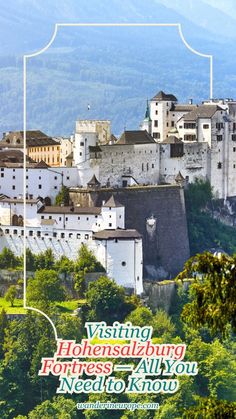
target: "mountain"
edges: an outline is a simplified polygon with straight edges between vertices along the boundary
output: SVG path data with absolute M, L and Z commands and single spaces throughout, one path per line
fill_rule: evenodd
M 152 97 L 159 89 L 174 93 L 181 101 L 186 101 L 191 97 L 197 102 L 209 97 L 209 60 L 192 54 L 183 44 L 176 28 L 132 27 L 118 27 L 100 28 L 96 27 L 70 28 L 60 27 L 55 40 L 47 51 L 27 61 L 27 127 L 40 129 L 51 135 L 68 135 L 73 131 L 76 118 L 100 118 L 111 119 L 115 134 L 119 134 L 125 127 L 131 129 L 137 128 L 145 110 L 146 97 Z M 0 28 L 0 131 L 22 129 L 22 56 L 40 49 L 48 43 L 53 33 L 55 22 L 74 22 L 173 23 L 180 22 L 187 42 L 199 51 L 214 55 L 214 86 L 215 96 L 236 96 L 234 65 L 236 61 L 236 53 L 233 48 L 236 33 L 233 29 L 234 19 L 211 5 L 208 0 L 200 0 L 196 2 L 156 0 L 128 0 L 124 2 L 117 0 L 53 0 L 49 2 L 45 0 L 11 0 L 1 5 Z M 91 109 L 87 111 L 87 103 L 90 103 Z

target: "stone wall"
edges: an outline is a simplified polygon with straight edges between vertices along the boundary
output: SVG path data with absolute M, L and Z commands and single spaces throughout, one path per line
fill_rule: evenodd
M 100 206 L 103 200 L 107 200 L 113 194 L 121 204 L 125 205 L 125 225 L 127 229 L 136 229 L 142 234 L 143 240 L 143 251 L 144 279 L 169 279 L 175 277 L 182 269 L 185 262 L 189 257 L 189 246 L 183 189 L 175 185 L 168 185 L 162 186 L 157 186 L 136 187 L 124 188 L 104 188 L 98 190 L 74 189 L 70 189 L 70 197 L 75 205 L 79 204 L 83 206 Z M 150 217 L 153 222 L 153 226 L 149 224 Z
M 176 304 L 177 296 L 177 291 L 178 287 L 175 281 L 169 281 L 154 283 L 150 281 L 144 281 L 144 291 L 146 296 L 145 301 L 146 303 L 152 310 L 161 309 L 165 310 L 168 313 L 170 313 L 172 307 Z M 183 284 L 186 290 L 189 287 L 190 281 L 184 281 Z

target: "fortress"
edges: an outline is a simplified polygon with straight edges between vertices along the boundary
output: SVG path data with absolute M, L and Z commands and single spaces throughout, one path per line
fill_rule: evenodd
M 75 258 L 82 243 L 86 243 L 94 252 L 107 271 L 119 283 L 141 294 L 143 279 L 161 280 L 174 277 L 182 268 L 189 255 L 189 249 L 183 187 L 197 178 L 209 180 L 215 196 L 226 201 L 236 196 L 236 102 L 231 99 L 208 100 L 199 105 L 191 103 L 179 105 L 176 96 L 159 91 L 147 104 L 145 116 L 138 131 L 125 131 L 118 139 L 112 134 L 110 121 L 89 120 L 77 121 L 74 135 L 69 140 L 48 137 L 39 131 L 27 131 L 26 201 L 26 220 L 23 211 L 23 161 L 21 157 L 22 133 L 6 133 L 0 143 L 0 193 L 0 219 L 1 227 L 0 248 L 9 247 L 18 254 L 23 251 L 22 226 L 25 221 L 27 234 L 27 245 L 35 254 L 50 247 L 58 258 L 62 254 Z M 55 206 L 53 201 L 63 186 L 69 187 L 70 201 L 68 206 Z

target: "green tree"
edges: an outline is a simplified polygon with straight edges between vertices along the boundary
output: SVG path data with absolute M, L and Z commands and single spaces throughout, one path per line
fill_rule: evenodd
M 19 257 L 15 256 L 15 254 L 9 249 L 5 247 L 4 247 L 1 253 L 0 254 L 0 269 L 13 269 L 21 265 L 21 262 Z
M 3 345 L 5 336 L 5 332 L 8 326 L 9 322 L 7 318 L 6 310 L 2 309 L 0 315 L 0 359 L 2 358 L 4 353 L 3 349 Z
M 59 301 L 63 301 L 65 298 L 65 290 L 61 284 L 61 280 L 56 272 L 52 270 L 48 270 L 44 269 L 45 270 L 35 271 L 35 277 L 28 280 L 27 293 L 27 301 L 34 303 L 34 304 L 41 301 L 45 303 L 49 303 Z
M 138 307 L 130 313 L 126 319 L 126 321 L 130 321 L 134 325 L 138 326 L 143 327 L 148 325 L 153 327 L 153 337 L 160 337 L 167 340 L 171 339 L 174 335 L 175 331 L 175 327 L 167 313 L 163 310 L 157 310 L 154 315 L 149 308 L 145 307 Z
M 37 255 L 35 255 L 35 266 L 36 270 L 45 269 L 49 270 L 54 268 L 55 260 L 52 250 L 52 249 L 48 248 L 45 252 L 42 252 Z
M 102 276 L 96 281 L 89 284 L 86 294 L 87 303 L 89 308 L 89 316 L 90 320 L 99 321 L 105 321 L 109 324 L 116 320 L 123 320 L 126 315 L 128 314 L 127 311 L 124 288 L 116 284 L 114 280 L 111 280 L 105 276 Z
M 213 197 L 212 187 L 211 186 L 209 181 L 208 180 L 196 179 L 194 183 L 190 183 L 188 186 L 185 191 L 185 197 L 187 209 L 190 211 L 195 212 L 201 209 L 204 209 L 209 203 Z
M 35 271 L 36 269 L 36 260 L 37 258 L 28 247 L 26 250 L 26 270 L 29 271 Z
M 11 307 L 13 307 L 15 299 L 17 295 L 17 289 L 15 285 L 11 285 L 8 289 L 6 293 L 5 294 L 5 299 L 8 303 L 9 301 L 11 305 Z
M 219 400 L 208 398 L 199 398 L 198 405 L 185 410 L 183 417 L 186 419 L 235 419 L 236 403 L 231 403 L 223 400 Z
M 92 251 L 89 250 L 85 244 L 82 244 L 80 248 L 78 257 L 75 263 L 75 273 L 74 278 L 75 284 L 75 288 L 81 298 L 83 298 L 86 289 L 85 278 L 87 273 L 98 272 L 105 272 L 105 270 L 103 266 L 97 260 L 95 256 Z
M 70 205 L 69 204 L 69 188 L 65 187 L 67 186 L 62 185 L 60 192 L 57 195 L 55 199 L 55 205 L 60 205 L 64 204 L 66 206 Z
M 202 327 L 206 326 L 214 333 L 220 332 L 224 337 L 229 323 L 231 323 L 233 330 L 236 331 L 236 288 L 235 284 L 236 276 L 236 256 L 232 257 L 223 254 L 219 256 L 215 256 L 208 252 L 197 255 L 189 260 L 185 265 L 183 272 L 177 277 L 181 279 L 188 278 L 193 278 L 193 283 L 190 285 L 189 290 L 191 301 L 184 306 L 182 314 L 182 319 L 194 327 Z
M 73 272 L 74 270 L 74 261 L 68 258 L 67 256 L 63 255 L 62 255 L 60 259 L 55 262 L 55 269 L 60 273 L 65 275 Z

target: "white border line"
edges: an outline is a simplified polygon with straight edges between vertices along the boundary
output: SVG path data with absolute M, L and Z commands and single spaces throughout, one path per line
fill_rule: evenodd
M 23 251 L 24 259 L 23 288 L 23 296 L 24 308 L 35 311 L 43 315 L 50 323 L 53 329 L 55 335 L 55 339 L 58 340 L 57 330 L 53 322 L 45 313 L 38 309 L 33 307 L 27 306 L 26 295 L 27 280 L 26 275 L 26 226 L 25 222 L 26 218 L 26 155 L 27 151 L 26 142 L 27 120 L 27 91 L 26 93 L 27 85 L 26 81 L 27 71 L 27 59 L 37 56 L 45 52 L 55 40 L 59 27 L 177 27 L 181 39 L 185 46 L 193 53 L 199 56 L 209 59 L 210 71 L 209 70 L 210 78 L 210 98 L 213 98 L 213 55 L 204 54 L 192 48 L 185 39 L 182 30 L 181 23 L 56 23 L 54 29 L 53 35 L 47 45 L 43 48 L 31 54 L 27 54 L 23 56 L 23 129 L 24 133 L 23 137 L 24 141 L 24 150 L 23 185 L 24 207 L 24 236 L 23 241 L 24 247 Z

